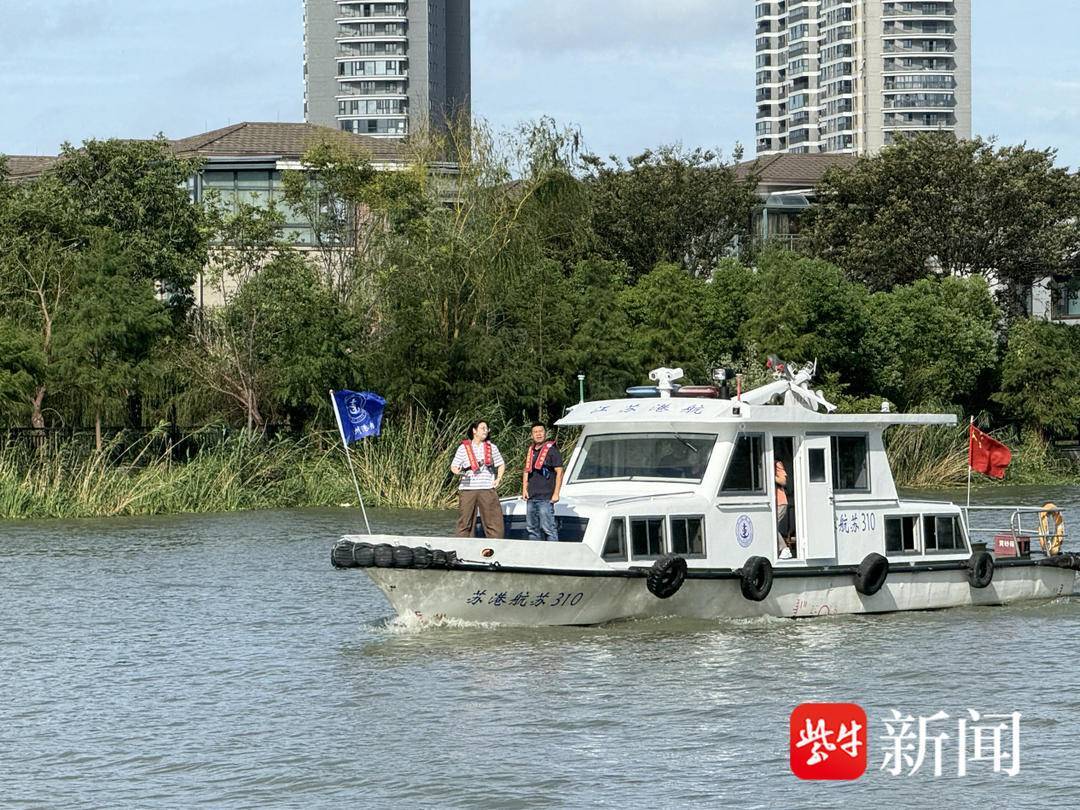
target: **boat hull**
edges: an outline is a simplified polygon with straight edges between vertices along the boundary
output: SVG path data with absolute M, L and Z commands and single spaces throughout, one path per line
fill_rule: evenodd
M 1073 569 L 1036 565 L 1015 565 L 996 568 L 992 583 L 982 590 L 971 586 L 963 569 L 892 571 L 881 591 L 869 597 L 856 591 L 851 574 L 784 571 L 776 577 L 767 598 L 757 603 L 743 597 L 738 577 L 696 576 L 692 572 L 675 595 L 661 600 L 648 591 L 643 577 L 602 573 L 485 569 L 427 570 L 384 568 L 364 569 L 402 618 L 436 622 L 450 620 L 523 626 L 590 625 L 622 620 L 667 617 L 706 619 L 771 617 L 807 617 L 844 614 L 864 614 L 1002 604 L 1058 598 L 1072 594 L 1077 574 Z

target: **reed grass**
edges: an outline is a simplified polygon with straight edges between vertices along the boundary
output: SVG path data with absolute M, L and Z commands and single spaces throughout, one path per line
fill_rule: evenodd
M 116 438 L 100 452 L 76 443 L 34 450 L 9 447 L 0 451 L 0 519 L 59 518 L 217 512 L 262 509 L 356 505 L 356 497 L 344 452 L 334 431 L 273 440 L 245 432 L 208 445 L 187 462 L 174 462 L 154 434 L 126 447 Z M 423 509 L 448 509 L 456 503 L 456 482 L 448 471 L 451 455 L 465 433 L 465 420 L 415 411 L 387 420 L 381 436 L 353 445 L 352 458 L 365 503 L 370 506 Z M 886 435 L 886 445 L 897 486 L 912 489 L 939 489 L 964 486 L 967 479 L 967 428 L 961 427 L 896 427 Z M 1034 433 L 1000 437 L 1013 448 L 1013 459 L 1004 484 L 1047 484 L 1080 482 L 1080 467 Z M 513 496 L 519 491 L 522 460 L 528 441 L 528 426 L 505 426 L 494 437 L 508 465 L 500 495 Z M 557 438 L 565 459 L 569 457 L 577 435 L 562 430 Z M 996 483 L 977 475 L 977 486 Z
M 943 489 L 966 486 L 968 471 L 968 427 L 966 423 L 958 427 L 938 426 L 927 427 L 903 426 L 892 428 L 886 436 L 886 447 L 897 486 L 910 489 Z M 1012 449 L 1012 461 L 1003 480 L 998 481 L 979 475 L 974 476 L 973 487 L 1035 484 L 1048 485 L 1080 482 L 1080 467 L 1055 449 L 1052 444 L 1033 431 L 1021 434 L 1007 433 L 996 436 Z
M 344 451 L 335 431 L 270 441 L 256 434 L 242 433 L 208 445 L 189 460 L 179 463 L 161 450 L 160 436 L 153 434 L 125 447 L 117 438 L 99 451 L 74 443 L 36 450 L 12 448 L 0 449 L 0 519 L 64 518 L 237 511 L 241 510 L 356 505 L 356 495 Z M 352 445 L 351 454 L 362 495 L 367 506 L 446 510 L 456 503 L 456 483 L 449 471 L 450 459 L 467 426 L 465 420 L 416 411 L 386 420 L 381 436 Z M 521 462 L 528 439 L 528 426 L 503 427 L 495 437 L 508 465 L 500 495 L 512 496 L 519 491 Z M 561 445 L 567 457 L 573 444 Z
M 887 434 L 886 447 L 894 477 L 897 486 L 911 489 L 939 489 L 966 484 L 968 464 L 967 425 L 960 429 L 950 426 L 900 426 L 892 428 Z

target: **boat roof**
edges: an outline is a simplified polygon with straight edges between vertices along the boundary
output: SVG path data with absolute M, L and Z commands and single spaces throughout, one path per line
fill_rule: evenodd
M 668 398 L 632 398 L 585 402 L 575 405 L 556 423 L 561 426 L 624 425 L 638 427 L 652 423 L 662 430 L 676 424 L 682 427 L 717 427 L 723 425 L 804 425 L 808 427 L 849 428 L 881 428 L 897 425 L 957 425 L 956 414 L 910 413 L 875 413 L 847 414 L 813 411 L 799 405 L 765 405 L 722 399 L 672 397 Z

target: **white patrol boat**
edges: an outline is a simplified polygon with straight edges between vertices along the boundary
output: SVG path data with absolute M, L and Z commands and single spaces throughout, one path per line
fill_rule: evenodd
M 556 508 L 560 543 L 527 540 L 524 531 L 526 503 L 513 498 L 502 502 L 507 539 L 373 535 L 343 537 L 330 555 L 337 568 L 362 567 L 401 616 L 428 621 L 458 620 L 515 625 L 586 625 L 644 617 L 795 617 L 933 609 L 1057 598 L 1073 592 L 1080 556 L 1060 553 L 1065 528 L 1054 506 L 965 508 L 949 503 L 899 499 L 882 438 L 891 425 L 956 425 L 954 415 L 889 413 L 841 414 L 809 385 L 816 367 L 794 368 L 774 362 L 775 381 L 735 397 L 710 386 L 678 387 L 681 369 L 658 369 L 650 374 L 657 387 L 629 389 L 629 399 L 578 403 L 557 424 L 582 428 Z M 1038 519 L 1042 530 L 1024 531 Z

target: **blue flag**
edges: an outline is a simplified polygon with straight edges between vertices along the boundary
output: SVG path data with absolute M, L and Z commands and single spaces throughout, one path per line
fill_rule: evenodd
M 338 425 L 344 442 L 347 445 L 370 436 L 379 436 L 381 431 L 381 421 L 386 402 L 380 395 L 369 392 L 356 392 L 344 390 L 332 392 Z

